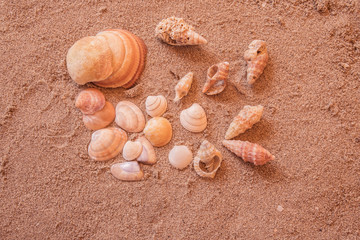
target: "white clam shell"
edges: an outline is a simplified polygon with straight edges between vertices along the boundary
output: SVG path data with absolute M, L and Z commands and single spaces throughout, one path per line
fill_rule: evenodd
M 116 109 L 116 114 L 115 121 L 119 127 L 120 126 L 123 129 L 129 132 L 140 132 L 144 129 L 145 125 L 145 118 L 143 114 L 139 108 L 133 103 L 128 101 L 121 101 L 117 104 Z
M 144 164 L 149 164 L 151 165 L 156 163 L 156 156 L 155 151 L 151 143 L 144 137 L 141 137 L 137 139 L 136 142 L 140 142 L 142 145 L 142 151 L 140 155 L 136 160 Z
M 111 174 L 116 178 L 125 181 L 137 181 L 142 179 L 144 174 L 139 165 L 137 161 L 130 161 L 132 162 L 127 162 L 119 163 L 112 165 L 110 169 Z
M 162 95 L 157 95 L 159 96 L 148 96 L 145 103 L 146 109 L 147 114 L 151 116 L 152 117 L 158 117 L 162 115 L 167 109 L 167 102 L 166 98 Z
M 169 152 L 169 156 L 168 156 L 170 164 L 174 167 L 178 169 L 183 169 L 187 167 L 191 162 L 193 158 L 193 154 L 192 153 L 187 146 L 183 145 L 179 145 L 181 146 L 174 146 L 172 150 Z
M 199 104 L 195 103 L 192 106 L 187 109 L 183 110 L 180 115 L 180 121 L 182 126 L 187 130 L 193 132 L 201 132 L 205 129 L 207 125 L 207 121 L 206 114 L 204 110 Z
M 142 154 L 143 147 L 141 143 L 139 142 L 127 141 L 124 146 L 123 151 L 123 158 L 128 161 L 134 160 L 135 159 L 140 156 L 141 152 Z

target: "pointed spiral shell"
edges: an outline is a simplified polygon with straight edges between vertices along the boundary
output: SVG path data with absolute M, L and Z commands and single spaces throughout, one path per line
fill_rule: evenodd
M 181 146 L 174 146 L 170 152 L 169 153 L 168 158 L 171 165 L 176 168 L 181 170 L 182 169 L 186 168 L 191 162 L 193 159 L 193 155 L 192 153 L 187 146 L 183 145 L 179 145 Z
M 144 174 L 139 165 L 138 162 L 134 161 L 130 161 L 130 162 L 117 163 L 111 166 L 110 171 L 112 175 L 116 178 L 120 180 L 127 181 L 138 181 L 142 179 L 144 175 Z
M 112 123 L 115 118 L 115 110 L 113 106 L 110 102 L 106 101 L 104 108 L 99 111 L 98 111 L 93 114 L 88 114 L 90 115 L 84 114 L 83 117 L 83 121 L 86 127 L 91 130 L 97 130 L 105 127 Z
M 147 122 L 145 127 L 144 130 L 145 137 L 150 141 L 153 146 L 157 147 L 161 147 L 167 144 L 171 140 L 172 136 L 172 127 L 169 121 L 166 119 L 162 117 L 154 117 Z
M 144 129 L 145 123 L 145 118 L 143 114 L 139 108 L 133 103 L 128 101 L 121 101 L 117 104 L 116 109 L 116 116 L 115 121 L 118 126 L 125 130 L 129 132 L 140 132 Z
M 266 46 L 266 42 L 261 40 L 253 40 L 249 46 L 248 50 L 246 50 L 244 54 L 244 58 L 247 62 L 247 81 L 249 84 L 253 84 L 260 76 L 263 72 L 263 71 L 266 66 L 268 59 L 268 54 Z
M 75 102 L 75 106 L 84 114 L 93 114 L 98 111 L 99 111 L 104 108 L 105 104 L 105 97 L 103 93 L 99 90 L 94 88 L 87 88 L 89 89 L 82 90 L 78 95 L 76 98 Z
M 146 109 L 147 114 L 151 116 L 152 117 L 158 117 L 162 115 L 167 109 L 167 103 L 166 99 L 163 95 L 159 95 L 157 96 L 148 96 L 145 103 Z
M 193 81 L 193 74 L 194 73 L 190 72 L 185 75 L 185 76 L 181 78 L 175 87 L 175 91 L 176 95 L 174 99 L 174 102 L 176 102 L 178 101 L 188 94 L 189 91 L 192 83 Z
M 203 177 L 214 178 L 216 174 L 216 173 L 220 166 L 222 161 L 222 156 L 221 152 L 217 150 L 213 144 L 206 140 L 204 140 L 200 146 L 200 147 L 195 158 L 194 159 L 194 169 L 199 176 Z
M 149 164 L 151 165 L 156 163 L 156 156 L 155 151 L 151 143 L 144 137 L 141 137 L 137 139 L 136 142 L 140 142 L 142 145 L 142 151 L 140 155 L 136 160 L 144 164 Z
M 201 132 L 205 129 L 207 125 L 207 121 L 206 114 L 204 110 L 199 104 L 195 103 L 192 106 L 187 109 L 183 110 L 180 115 L 180 121 L 182 126 L 187 130 L 193 132 Z
M 227 81 L 229 73 L 229 63 L 227 62 L 221 62 L 210 67 L 207 72 L 207 79 L 204 86 L 202 90 L 202 92 L 208 95 L 214 95 L 222 92 L 225 88 L 227 84 Z

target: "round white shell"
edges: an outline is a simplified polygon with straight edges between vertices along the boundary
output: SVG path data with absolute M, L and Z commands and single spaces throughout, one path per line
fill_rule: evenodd
M 178 169 L 183 169 L 188 166 L 191 162 L 193 158 L 193 154 L 192 153 L 187 146 L 181 145 L 179 146 L 174 146 L 173 149 L 169 152 L 169 156 L 168 156 L 170 164 L 174 167 Z
M 207 125 L 207 121 L 206 114 L 204 110 L 199 104 L 195 103 L 192 106 L 187 109 L 183 110 L 180 115 L 180 121 L 182 126 L 187 130 L 193 132 L 201 132 L 205 129 Z

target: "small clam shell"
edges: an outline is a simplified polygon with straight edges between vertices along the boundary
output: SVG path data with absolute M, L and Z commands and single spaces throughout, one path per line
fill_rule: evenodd
M 166 119 L 162 117 L 157 117 L 150 119 L 147 123 L 144 130 L 145 137 L 150 141 L 152 145 L 156 147 L 160 147 L 166 145 L 171 140 L 172 136 L 172 127 L 169 121 Z
M 170 151 L 168 156 L 170 164 L 174 167 L 178 169 L 183 169 L 189 165 L 193 159 L 193 155 L 192 153 L 187 146 L 181 145 L 179 146 L 174 146 L 172 150 Z
M 152 117 L 158 117 L 162 115 L 167 109 L 167 103 L 166 99 L 163 95 L 160 95 L 156 96 L 148 96 L 145 103 L 146 107 L 146 112 Z
M 176 95 L 174 99 L 174 102 L 176 102 L 178 101 L 188 94 L 189 91 L 192 83 L 193 81 L 193 74 L 194 73 L 190 72 L 185 75 L 185 76 L 181 78 L 175 87 L 175 91 Z
M 193 132 L 199 132 L 203 131 L 206 127 L 207 125 L 207 121 L 206 114 L 204 110 L 199 104 L 195 103 L 192 106 L 187 109 L 183 110 L 180 115 L 180 121 L 182 126 L 187 130 Z
M 97 130 L 105 127 L 112 123 L 115 118 L 115 110 L 113 106 L 110 102 L 106 101 L 104 108 L 99 111 L 89 115 L 83 115 L 83 121 L 86 127 L 91 130 Z
M 141 137 L 136 140 L 136 141 L 141 143 L 143 148 L 142 149 L 141 155 L 136 159 L 137 161 L 142 163 L 145 164 L 149 164 L 151 165 L 156 163 L 156 156 L 155 151 L 151 143 L 144 137 Z
M 127 181 L 138 181 L 142 179 L 144 175 L 144 174 L 139 165 L 137 161 L 132 161 L 128 162 L 118 163 L 111 166 L 110 171 L 112 175 L 116 178 L 120 180 Z
M 84 114 L 93 114 L 98 111 L 99 111 L 104 108 L 105 104 L 105 98 L 103 93 L 97 89 L 93 88 L 89 88 L 80 92 L 75 101 L 75 106 Z
M 142 154 L 143 147 L 141 143 L 139 142 L 137 142 L 127 141 L 124 146 L 123 151 L 123 158 L 128 161 L 134 160 L 135 159 L 140 156 L 141 152 Z
M 214 65 L 209 68 L 207 72 L 207 80 L 202 90 L 202 92 L 208 95 L 214 95 L 222 92 L 226 86 L 229 73 L 229 63 L 227 62 L 223 62 Z
M 124 145 L 127 140 L 127 136 L 126 132 L 118 128 L 104 128 L 106 129 L 101 129 L 94 132 L 91 137 L 91 141 L 88 147 L 88 153 L 91 158 L 98 161 L 103 161 L 111 159 L 118 155 L 122 150 Z
M 216 149 L 213 144 L 212 144 L 206 140 L 204 140 L 200 146 L 200 147 L 195 158 L 194 159 L 194 169 L 199 176 L 204 177 L 214 178 L 216 174 L 216 173 L 220 166 L 222 161 L 222 156 L 221 152 Z
M 244 58 L 247 62 L 247 83 L 252 84 L 259 78 L 267 64 L 268 58 L 268 54 L 266 44 L 266 42 L 261 40 L 255 40 L 250 43 L 248 50 L 246 50 L 244 54 Z
M 125 130 L 129 132 L 140 132 L 144 129 L 145 123 L 145 118 L 143 114 L 139 108 L 133 103 L 128 101 L 121 101 L 117 104 L 116 109 L 116 116 L 115 120 L 116 124 Z

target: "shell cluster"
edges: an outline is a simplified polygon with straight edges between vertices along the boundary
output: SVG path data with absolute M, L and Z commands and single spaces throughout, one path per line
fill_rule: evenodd
M 146 107 L 146 113 L 152 117 L 158 117 L 165 113 L 165 112 L 167 109 L 167 102 L 166 98 L 162 95 L 157 95 L 159 96 L 148 96 L 145 103 Z
M 266 66 L 268 59 L 268 54 L 266 44 L 266 42 L 261 40 L 255 40 L 250 43 L 248 50 L 246 50 L 244 54 L 244 58 L 247 62 L 247 81 L 249 84 L 253 84 L 260 76 L 263 72 L 263 71 Z
M 207 121 L 206 114 L 204 110 L 199 104 L 195 103 L 192 106 L 182 111 L 180 115 L 180 121 L 182 126 L 187 130 L 191 132 L 201 132 L 205 129 L 207 125 Z
M 205 139 L 200 146 L 200 147 L 195 158 L 194 159 L 194 169 L 199 176 L 203 177 L 214 178 L 216 174 L 216 173 L 220 166 L 222 161 L 222 155 L 220 151 L 215 148 L 215 146 Z
M 174 102 L 177 102 L 185 96 L 187 95 L 191 87 L 191 85 L 193 81 L 193 74 L 194 73 L 190 72 L 185 75 L 185 76 L 181 78 L 175 87 L 175 91 L 176 95 L 174 99 Z
M 226 87 L 229 73 L 229 63 L 227 62 L 221 62 L 210 67 L 207 72 L 207 79 L 204 86 L 202 90 L 202 92 L 208 95 L 214 95 L 222 92 L 225 88 Z

